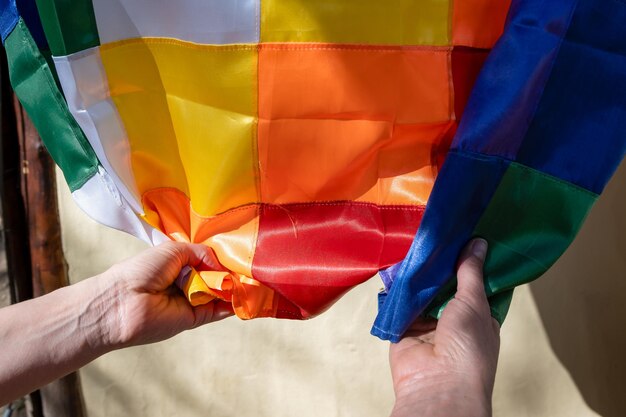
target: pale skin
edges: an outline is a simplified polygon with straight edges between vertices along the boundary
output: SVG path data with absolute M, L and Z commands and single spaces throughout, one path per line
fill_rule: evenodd
M 228 303 L 218 302 L 199 307 L 191 307 L 180 291 L 171 286 L 183 267 L 188 265 L 201 269 L 215 269 L 219 266 L 212 252 L 206 246 L 177 243 L 166 243 L 115 266 L 104 273 L 36 299 L 14 305 L 0 310 L 0 337 L 2 348 L 0 359 L 0 405 L 5 404 L 81 367 L 107 352 L 126 347 L 162 341 L 182 332 L 232 315 L 232 309 Z M 482 284 L 482 263 L 485 257 L 465 253 L 462 257 L 458 274 L 459 286 L 456 298 L 450 303 L 436 328 L 433 322 L 418 321 L 410 333 L 399 343 L 390 347 L 390 358 L 396 401 L 392 416 L 490 416 L 491 396 L 499 346 L 499 326 L 490 316 Z
M 219 303 L 193 308 L 178 289 L 173 288 L 172 284 L 184 266 L 212 269 L 217 265 L 211 250 L 202 245 L 190 245 L 179 243 L 166 243 L 119 264 L 99 275 L 41 297 L 11 306 L 0 310 L 0 337 L 2 349 L 0 356 L 0 404 L 5 404 L 77 369 L 108 352 L 125 347 L 163 341 L 181 332 L 233 315 L 228 303 Z
M 396 400 L 391 417 L 419 416 L 438 417 L 442 416 L 487 417 L 492 416 L 491 403 L 500 343 L 498 322 L 492 318 L 485 293 L 482 270 L 487 251 L 487 243 L 482 239 L 471 241 L 459 258 L 457 292 L 444 311 L 439 321 L 421 319 L 415 322 L 412 328 L 398 344 L 392 344 L 390 348 L 390 362 Z

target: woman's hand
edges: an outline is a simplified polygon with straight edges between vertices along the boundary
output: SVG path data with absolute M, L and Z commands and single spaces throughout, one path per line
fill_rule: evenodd
M 439 321 L 419 319 L 400 342 L 390 346 L 390 362 L 396 400 L 392 416 L 449 416 L 484 417 L 491 415 L 491 399 L 495 377 L 499 348 L 499 324 L 492 318 L 484 289 L 482 268 L 487 251 L 487 242 L 477 239 L 470 243 L 461 256 L 457 275 L 458 279 L 457 293 L 445 309 Z
M 108 314 L 108 322 L 102 333 L 105 342 L 114 348 L 158 342 L 169 338 L 183 331 L 233 315 L 231 304 L 217 300 L 202 306 L 192 307 L 179 289 L 172 286 L 184 266 L 191 266 L 200 270 L 217 270 L 222 269 L 211 250 L 204 245 L 169 242 L 147 250 L 137 256 L 116 265 L 95 279 L 97 283 L 94 288 L 101 300 L 93 304 L 95 315 Z

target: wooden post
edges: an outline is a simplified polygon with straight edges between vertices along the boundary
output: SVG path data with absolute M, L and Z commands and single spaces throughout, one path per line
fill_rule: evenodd
M 0 188 L 2 204 L 2 209 L 7 267 L 11 292 L 11 302 L 15 303 L 29 299 L 33 297 L 28 227 L 24 203 L 21 191 L 21 161 L 12 89 L 9 82 L 8 71 L 5 52 L 3 50 L 0 54 L 0 121 L 2 138 L 2 156 L 1 160 L 2 184 Z M 27 395 L 27 413 L 29 417 L 43 417 L 40 390 Z
M 15 98 L 15 110 L 22 161 L 22 192 L 29 228 L 33 297 L 44 295 L 69 284 L 66 261 L 63 254 L 55 175 L 55 166 L 32 123 L 17 100 Z M 78 374 L 73 373 L 42 388 L 41 393 L 44 416 L 49 417 L 59 416 L 80 417 L 85 416 Z
M 55 166 L 32 123 L 17 100 L 15 98 L 15 110 L 22 161 L 22 191 L 29 228 L 33 297 L 39 297 L 69 284 L 66 261 L 63 253 L 56 187 Z M 85 415 L 78 374 L 73 373 L 42 388 L 41 393 L 44 416 L 49 417 L 61 416 L 68 417 L 81 417 Z
M 2 146 L 2 185 L 0 189 L 2 198 L 2 213 L 5 232 L 5 243 L 7 259 L 7 267 L 10 279 L 11 293 L 11 302 L 14 303 L 32 298 L 33 294 L 32 286 L 29 243 L 28 228 L 24 203 L 21 191 L 22 176 L 21 171 L 21 160 L 13 98 L 13 93 L 8 78 L 8 72 L 5 53 L 0 53 L 0 92 L 1 96 L 0 109 L 0 119 Z
M 62 249 L 61 234 L 55 176 L 55 165 L 41 141 L 35 128 L 17 100 L 15 99 L 15 105 L 22 164 L 22 193 L 25 203 L 29 232 L 33 294 L 36 297 L 46 294 L 69 284 L 67 273 L 67 266 Z

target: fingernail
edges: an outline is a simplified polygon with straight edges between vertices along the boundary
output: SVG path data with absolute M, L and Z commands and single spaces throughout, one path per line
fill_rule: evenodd
M 486 257 L 488 248 L 488 244 L 486 240 L 480 238 L 473 240 L 471 250 L 473 255 L 480 259 L 480 260 L 484 261 Z

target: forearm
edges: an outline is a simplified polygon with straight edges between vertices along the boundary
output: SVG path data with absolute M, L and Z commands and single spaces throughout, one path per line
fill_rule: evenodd
M 165 340 L 181 332 L 232 315 L 231 303 L 213 303 L 193 308 L 181 293 L 170 289 L 184 265 L 198 266 L 213 270 L 217 264 L 211 251 L 205 245 L 190 245 L 171 242 L 148 250 L 139 255 L 111 268 L 102 274 L 36 299 L 14 305 L 0 310 L 0 405 L 5 403 L 76 370 L 101 355 L 115 349 Z
M 63 288 L 44 296 L 8 307 L 0 310 L 0 404 L 4 404 L 74 371 L 111 349 L 104 333 L 110 318 L 107 313 L 108 307 L 116 301 L 95 277 L 87 281 L 68 287 Z

